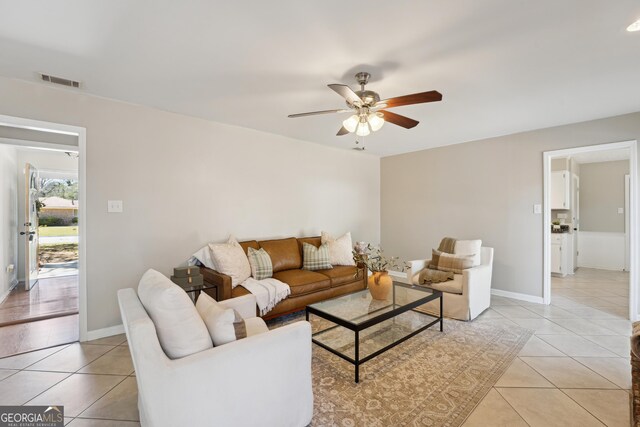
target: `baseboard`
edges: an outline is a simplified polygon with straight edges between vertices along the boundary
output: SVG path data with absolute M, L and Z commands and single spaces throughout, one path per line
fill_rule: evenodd
M 493 295 L 510 298 L 523 301 L 534 303 L 543 304 L 543 298 L 520 293 L 507 291 L 496 289 L 492 289 L 491 294 Z
M 103 338 L 107 337 L 121 334 L 125 332 L 123 324 L 119 324 L 114 326 L 90 331 L 87 332 L 87 341 Z
M 0 304 L 7 298 L 10 293 L 19 283 L 19 281 L 14 279 L 14 280 L 7 290 L 0 295 Z

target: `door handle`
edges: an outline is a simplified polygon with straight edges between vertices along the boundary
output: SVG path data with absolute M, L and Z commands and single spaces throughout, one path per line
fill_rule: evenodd
M 33 231 L 27 232 L 22 231 L 24 232 L 20 232 L 20 235 L 24 235 L 26 234 L 33 235 L 37 232 Z

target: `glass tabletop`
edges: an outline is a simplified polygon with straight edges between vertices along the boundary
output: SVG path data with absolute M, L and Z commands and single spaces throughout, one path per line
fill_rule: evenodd
M 309 305 L 312 309 L 329 315 L 350 323 L 357 325 L 381 315 L 403 307 L 407 305 L 432 296 L 434 291 L 432 289 L 423 287 L 410 285 L 394 281 L 392 290 L 386 300 L 377 300 L 372 298 L 369 290 L 365 290 L 341 296 Z

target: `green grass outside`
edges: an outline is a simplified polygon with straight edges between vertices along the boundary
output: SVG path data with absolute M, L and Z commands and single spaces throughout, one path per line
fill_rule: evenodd
M 78 226 L 51 226 L 53 227 L 45 226 L 41 226 L 39 229 L 39 235 L 47 237 L 56 236 L 74 236 L 78 235 Z

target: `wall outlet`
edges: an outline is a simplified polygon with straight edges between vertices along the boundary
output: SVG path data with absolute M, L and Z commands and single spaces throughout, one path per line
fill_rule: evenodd
M 540 204 L 534 204 L 533 207 L 533 213 L 536 214 L 541 214 L 542 212 L 542 205 Z
M 620 207 L 617 209 L 617 213 L 619 214 L 623 214 L 624 212 L 624 208 Z
M 108 213 L 122 213 L 123 211 L 123 201 L 121 200 L 108 200 Z

